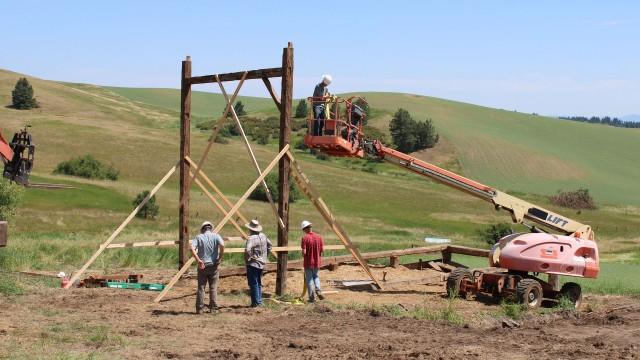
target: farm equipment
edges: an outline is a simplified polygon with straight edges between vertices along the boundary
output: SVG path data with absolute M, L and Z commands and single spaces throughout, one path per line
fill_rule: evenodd
M 305 145 L 333 156 L 354 157 L 363 158 L 368 155 L 381 159 L 491 203 L 496 210 L 505 210 L 510 213 L 513 222 L 527 226 L 531 232 L 507 235 L 491 248 L 489 259 L 490 269 L 471 271 L 465 268 L 454 269 L 447 281 L 447 291 L 465 297 L 472 294 L 485 293 L 497 297 L 513 297 L 530 308 L 539 307 L 544 298 L 555 300 L 565 296 L 577 307 L 581 299 L 581 287 L 577 284 L 569 281 L 560 288 L 559 275 L 596 279 L 599 271 L 598 250 L 591 227 L 498 190 L 385 146 L 380 141 L 365 138 L 362 128 L 362 121 L 366 115 L 354 101 L 355 97 L 344 99 L 332 97 L 327 98 L 324 132 L 314 134 L 311 130 L 317 120 L 310 113 L 307 120 L 309 130 L 305 138 Z M 548 274 L 547 282 L 540 278 L 538 274 Z M 309 98 L 310 103 L 320 101 L 316 98 Z M 532 225 L 524 221 L 529 221 L 537 225 Z M 340 111 L 343 105 L 345 112 Z
M 29 126 L 25 126 L 25 128 L 20 130 L 14 134 L 11 142 L 7 142 L 0 132 L 0 156 L 4 164 L 3 176 L 8 179 L 22 185 L 28 185 L 31 171 L 33 167 L 34 160 L 35 144 L 33 143 L 32 136 L 27 130 Z

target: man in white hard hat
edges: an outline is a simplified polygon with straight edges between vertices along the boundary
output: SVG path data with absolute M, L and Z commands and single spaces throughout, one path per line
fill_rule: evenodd
M 201 224 L 200 234 L 195 237 L 192 241 L 191 250 L 193 256 L 196 260 L 198 265 L 198 286 L 196 302 L 196 314 L 202 314 L 204 309 L 204 294 L 207 283 L 209 284 L 209 308 L 212 313 L 218 308 L 217 299 L 217 286 L 219 275 L 218 269 L 224 253 L 224 242 L 222 238 L 219 234 L 213 232 L 213 226 L 211 222 L 206 221 Z
M 303 262 L 305 277 L 308 293 L 309 302 L 314 303 L 316 294 L 320 300 L 324 299 L 321 290 L 320 281 L 318 272 L 320 267 L 322 266 L 321 262 L 323 250 L 323 240 L 320 235 L 312 231 L 312 223 L 306 220 L 301 223 L 301 228 L 304 233 L 301 242 L 301 247 L 304 260 Z
M 250 289 L 251 303 L 251 307 L 257 307 L 262 305 L 262 285 L 261 281 L 263 269 L 268 260 L 268 254 L 272 248 L 272 244 L 266 235 L 262 231 L 262 227 L 256 218 L 244 225 L 250 232 L 245 245 L 245 259 L 247 270 L 247 281 Z
M 323 75 L 320 83 L 316 85 L 313 94 L 314 99 L 312 104 L 314 117 L 313 136 L 322 136 L 323 129 L 325 120 L 325 106 L 326 106 L 324 98 L 329 95 L 327 87 L 332 81 L 331 75 L 327 74 Z

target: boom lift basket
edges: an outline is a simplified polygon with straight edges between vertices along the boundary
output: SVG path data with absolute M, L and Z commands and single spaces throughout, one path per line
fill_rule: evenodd
M 310 105 L 307 118 L 307 133 L 304 139 L 305 145 L 312 149 L 318 149 L 331 156 L 352 157 L 365 157 L 362 145 L 362 131 L 363 121 L 366 115 L 361 107 L 354 103 L 354 99 L 365 100 L 359 97 L 342 98 L 335 96 L 327 97 L 311 97 L 307 99 Z M 318 115 L 314 109 L 320 110 Z

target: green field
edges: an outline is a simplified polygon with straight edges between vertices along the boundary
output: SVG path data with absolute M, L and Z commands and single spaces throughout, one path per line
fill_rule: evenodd
M 1 130 L 6 137 L 26 123 L 31 123 L 36 145 L 35 181 L 74 183 L 79 189 L 61 190 L 27 189 L 19 215 L 11 222 L 9 246 L 0 250 L 0 269 L 11 270 L 39 269 L 72 271 L 82 264 L 127 215 L 136 194 L 153 186 L 178 159 L 178 90 L 109 88 L 83 84 L 60 83 L 30 78 L 42 107 L 31 111 L 21 111 L 0 107 Z M 569 122 L 426 97 L 401 94 L 366 93 L 377 115 L 370 123 L 385 131 L 391 113 L 398 107 L 405 107 L 419 119 L 430 116 L 444 139 L 435 149 L 418 155 L 445 166 L 454 164 L 466 175 L 593 226 L 597 234 L 604 261 L 638 264 L 640 192 L 633 190 L 640 176 L 640 168 L 632 162 L 634 155 L 640 153 L 640 131 Z M 374 173 L 359 170 L 363 163 L 341 159 L 319 160 L 307 153 L 295 151 L 303 167 L 339 220 L 363 251 L 421 246 L 425 236 L 449 237 L 457 244 L 486 247 L 477 237 L 476 231 L 491 223 L 510 221 L 507 213 L 494 211 L 492 205 L 385 164 L 374 165 Z M 255 172 L 241 142 L 233 138 L 228 145 L 217 144 L 204 169 L 232 200 L 237 199 L 254 180 Z M 154 221 L 135 220 L 116 241 L 176 240 L 177 234 L 177 177 L 173 177 L 158 194 L 160 217 Z M 175 267 L 175 249 L 111 250 L 96 263 L 96 268 L 133 267 Z M 89 153 L 120 170 L 119 181 L 98 181 L 51 175 L 58 162 Z M 589 188 L 595 196 L 600 209 L 578 213 L 550 205 L 545 196 L 561 189 L 574 189 L 581 186 Z M 291 204 L 292 229 L 303 219 L 314 221 L 330 243 L 338 243 L 307 200 Z M 209 118 L 221 113 L 224 106 L 220 95 L 196 92 L 194 96 L 194 117 Z M 195 187 L 192 191 L 192 227 L 206 219 L 216 222 L 222 218 Z M 275 222 L 269 206 L 263 202 L 249 201 L 241 208 L 247 217 L 257 216 L 265 225 L 268 235 L 275 239 Z M 8 105 L 12 88 L 20 75 L 0 70 L 0 103 Z M 242 98 L 250 114 L 274 114 L 275 110 L 270 99 Z M 278 150 L 273 140 L 268 146 L 253 145 L 258 160 L 264 167 Z M 199 159 L 209 134 L 193 129 L 192 158 Z M 222 234 L 234 236 L 233 228 L 227 226 Z M 290 237 L 294 244 L 300 235 L 294 229 Z

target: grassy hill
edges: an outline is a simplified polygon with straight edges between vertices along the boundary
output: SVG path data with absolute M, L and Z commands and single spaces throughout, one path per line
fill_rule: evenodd
M 432 118 L 443 139 L 451 146 L 448 150 L 459 163 L 464 174 L 472 178 L 503 190 L 550 195 L 559 190 L 570 190 L 584 187 L 589 189 L 599 203 L 640 205 L 640 192 L 636 189 L 640 173 L 640 168 L 637 164 L 637 156 L 640 152 L 640 130 L 616 128 L 593 124 L 578 123 L 474 105 L 430 97 L 407 94 L 374 92 L 358 94 L 367 98 L 372 108 L 379 110 L 380 116 L 374 119 L 372 124 L 386 132 L 391 115 L 400 107 L 408 109 L 416 119 Z M 146 89 L 108 88 L 112 91 L 129 99 L 179 112 L 179 91 L 174 89 Z M 224 105 L 221 95 L 194 91 L 193 111 L 196 116 L 209 116 L 220 113 Z M 246 97 L 241 99 L 248 109 L 255 112 L 275 112 L 270 99 Z
M 29 78 L 42 107 L 31 111 L 9 109 L 11 91 L 20 74 L 0 70 L 0 127 L 6 137 L 26 123 L 31 124 L 37 146 L 35 172 L 37 181 L 74 183 L 80 190 L 53 190 L 28 189 L 18 217 L 11 222 L 10 246 L 0 251 L 0 268 L 21 269 L 38 267 L 70 270 L 81 264 L 125 217 L 136 194 L 153 186 L 178 159 L 178 91 L 169 89 L 141 89 L 107 88 L 83 84 L 62 83 Z M 371 121 L 383 130 L 391 114 L 397 107 L 406 107 L 419 118 L 431 116 L 443 137 L 443 143 L 423 156 L 436 158 L 436 163 L 457 162 L 466 175 L 503 189 L 517 191 L 517 195 L 595 227 L 606 258 L 640 262 L 640 253 L 629 252 L 639 244 L 638 192 L 632 192 L 638 169 L 628 165 L 638 146 L 638 131 L 549 119 L 426 97 L 398 94 L 367 93 L 367 97 L 380 116 Z M 475 232 L 490 223 L 510 221 L 506 213 L 494 211 L 489 204 L 385 164 L 376 165 L 373 173 L 362 171 L 362 162 L 343 159 L 324 161 L 298 151 L 296 155 L 328 204 L 363 251 L 421 245 L 425 236 L 449 237 L 457 244 L 483 246 Z M 228 145 L 217 144 L 204 169 L 232 199 L 239 197 L 254 180 L 255 172 L 241 142 L 234 138 Z M 117 240 L 124 241 L 174 240 L 177 235 L 177 177 L 173 177 L 157 195 L 162 212 L 156 221 L 135 220 Z M 51 175 L 58 162 L 89 153 L 120 170 L 119 181 L 93 181 Z M 175 266 L 175 249 L 110 250 L 95 266 Z M 594 192 L 599 201 L 613 204 L 579 214 L 551 206 L 543 195 L 561 188 L 574 188 L 584 185 Z M 220 94 L 196 93 L 194 97 L 194 116 L 208 118 L 221 113 L 223 105 Z M 304 219 L 315 221 L 330 243 L 337 242 L 309 203 L 305 200 L 292 204 L 291 219 L 293 226 Z M 221 218 L 213 209 L 207 198 L 194 187 L 191 224 L 195 226 L 205 219 L 217 221 Z M 246 216 L 258 216 L 270 235 L 275 238 L 275 220 L 267 203 L 249 201 L 242 209 Z M 250 113 L 276 113 L 270 99 L 242 98 Z M 273 140 L 268 146 L 253 145 L 259 161 L 264 167 L 278 150 Z M 193 158 L 201 154 L 209 134 L 193 129 Z M 226 227 L 223 232 L 234 236 L 232 228 Z M 298 235 L 292 231 L 291 239 L 294 243 Z

